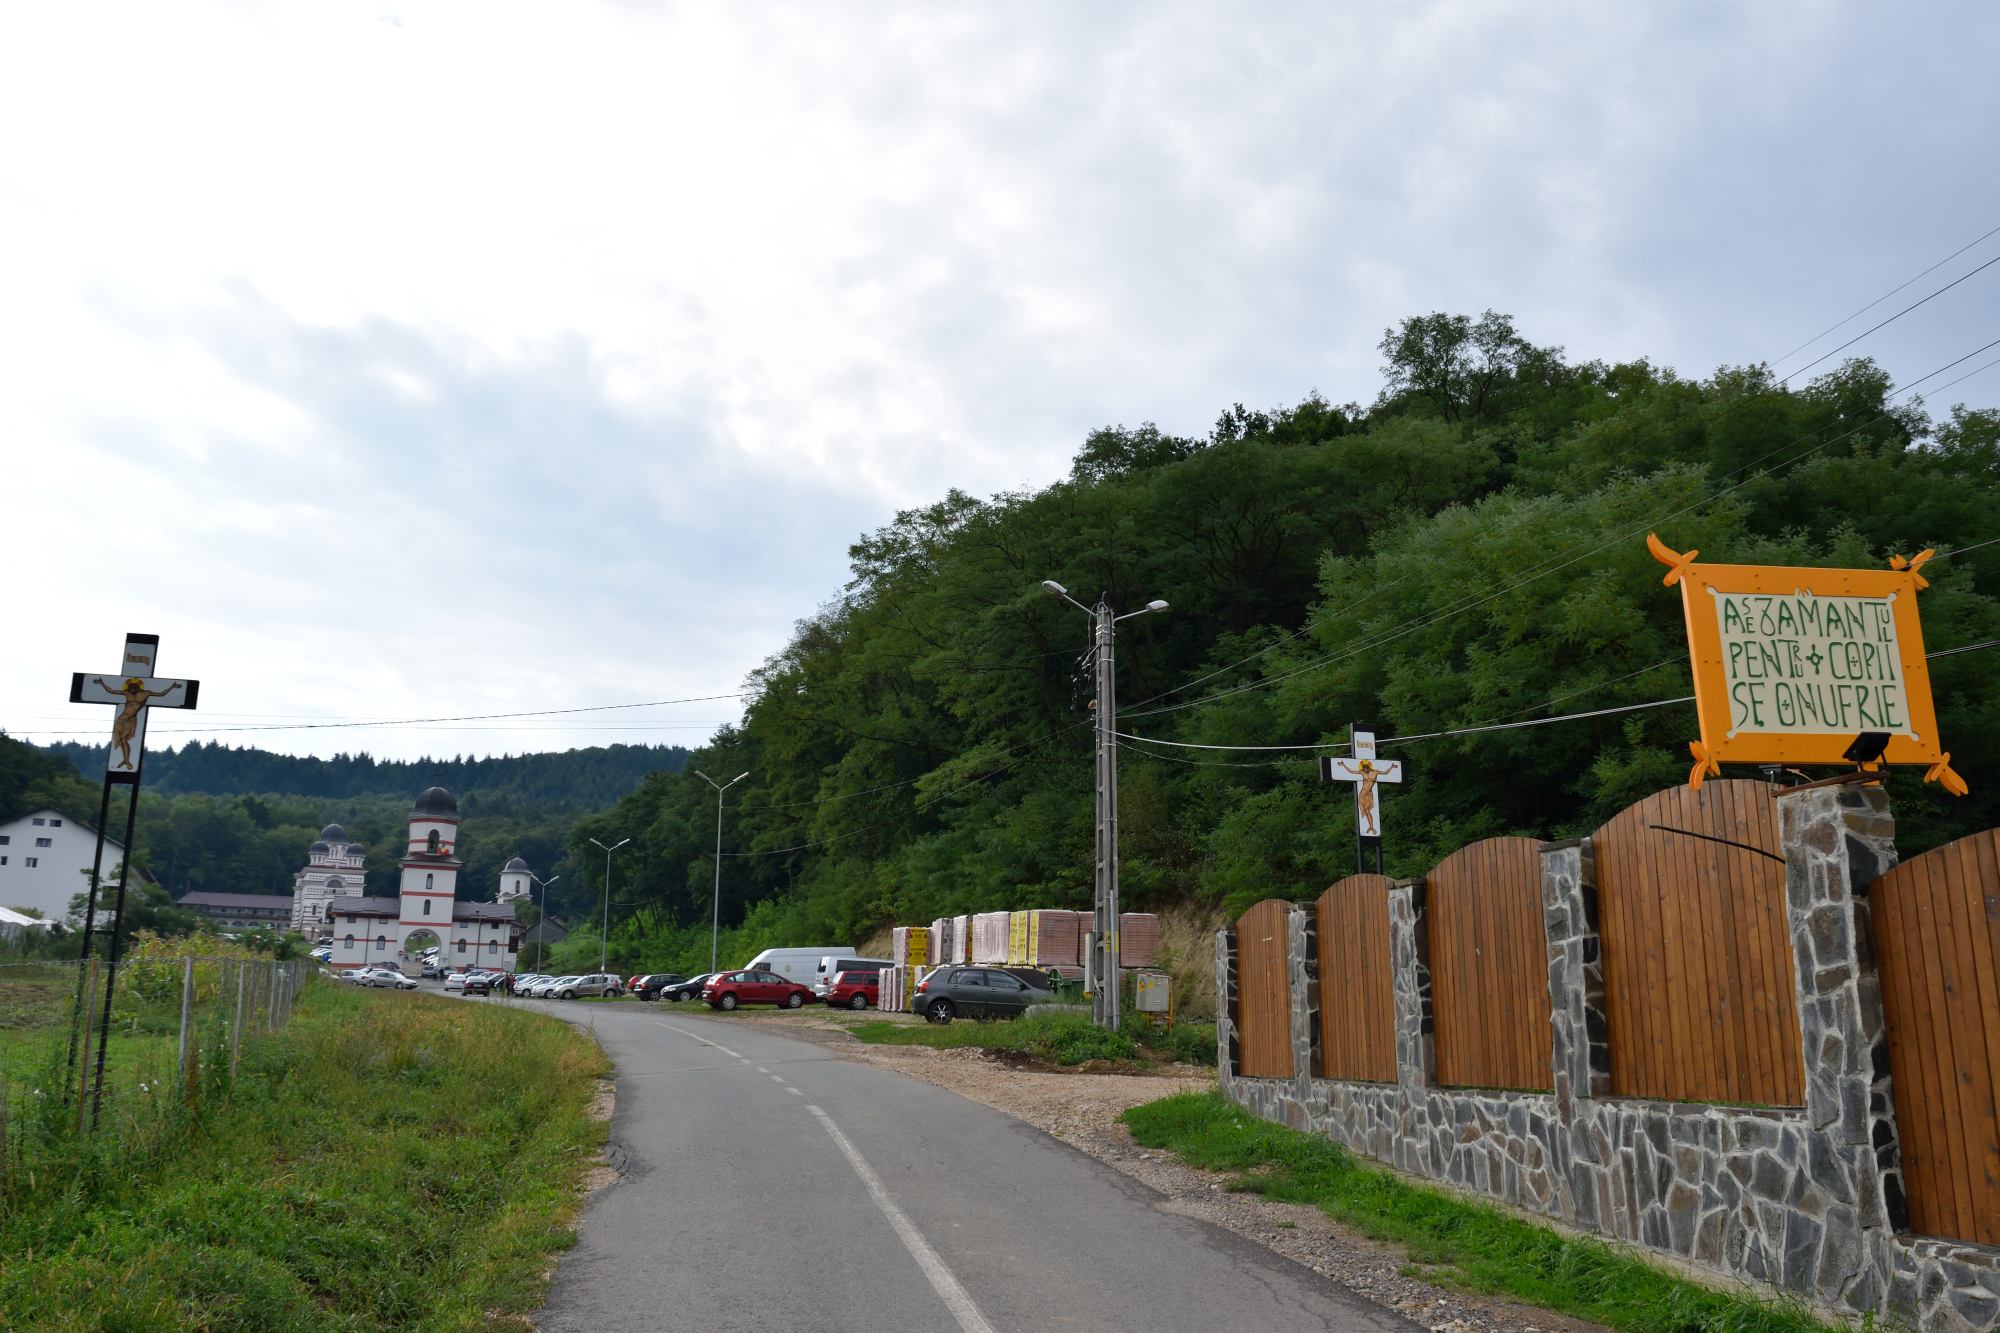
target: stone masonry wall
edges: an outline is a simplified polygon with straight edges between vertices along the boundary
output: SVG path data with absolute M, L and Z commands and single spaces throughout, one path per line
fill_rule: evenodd
M 1839 1312 L 1875 1315 L 1935 1333 L 1982 1333 L 2000 1326 L 2000 1251 L 1967 1243 L 1909 1236 L 1866 887 L 1895 863 L 1892 816 L 1882 788 L 1851 784 L 1782 793 L 1778 802 L 1807 1097 L 1805 1108 L 1743 1108 L 1617 1098 L 1609 1095 L 1613 1050 L 1606 1016 L 1594 865 L 1588 838 L 1544 846 L 1542 883 L 1553 1035 L 1551 1094 L 1436 1088 L 1424 881 L 1401 881 L 1389 890 L 1398 1082 L 1378 1084 L 1319 1079 L 1319 983 L 1313 909 L 1296 908 L 1288 931 L 1296 1076 L 1288 1080 L 1242 1078 L 1236 1071 L 1233 936 L 1217 935 L 1217 970 L 1224 998 L 1218 1032 L 1223 1094 L 1261 1117 L 1331 1138 L 1416 1177 L 1444 1182 L 1736 1277 L 1767 1282 Z

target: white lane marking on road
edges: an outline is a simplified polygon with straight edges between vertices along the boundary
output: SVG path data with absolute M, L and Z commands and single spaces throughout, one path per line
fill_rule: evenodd
M 821 1123 L 861 1178 L 877 1205 L 966 1333 L 994 1333 L 993 1329 L 950 1270 L 892 1198 L 872 1168 L 847 1137 L 821 1108 L 809 1103 L 807 1108 Z
M 658 1025 L 688 1037 L 702 1044 L 710 1046 L 742 1061 L 746 1058 L 737 1053 L 707 1039 L 697 1034 L 667 1023 L 655 1021 Z
M 795 1095 L 804 1096 L 799 1090 L 794 1087 L 787 1086 L 785 1090 Z
M 757 1072 L 763 1073 L 768 1075 L 770 1072 L 767 1068 L 761 1067 L 757 1067 Z
M 782 1084 L 784 1080 L 782 1076 L 770 1075 L 773 1081 L 779 1082 Z

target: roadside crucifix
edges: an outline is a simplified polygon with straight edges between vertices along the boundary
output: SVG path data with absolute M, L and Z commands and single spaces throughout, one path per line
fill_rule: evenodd
M 112 786 L 124 785 L 130 788 L 116 903 L 107 952 L 108 963 L 100 1033 L 98 1037 L 96 1082 L 100 1093 L 130 869 L 138 789 L 142 774 L 147 713 L 154 707 L 196 709 L 200 682 L 157 677 L 158 635 L 127 634 L 119 671 L 102 675 L 73 673 L 69 701 L 116 707 L 107 758 L 79 959 L 89 960 L 94 931 Z M 84 1063 L 89 1064 L 88 1031 L 86 1022 Z
M 1321 757 L 1321 780 L 1350 782 L 1354 785 L 1356 802 L 1357 862 L 1360 873 L 1367 873 L 1367 853 L 1373 849 L 1376 873 L 1382 873 L 1382 821 L 1379 785 L 1383 783 L 1401 784 L 1404 778 L 1401 761 L 1382 760 L 1376 756 L 1375 734 L 1365 723 L 1351 725 L 1352 755 L 1346 758 Z

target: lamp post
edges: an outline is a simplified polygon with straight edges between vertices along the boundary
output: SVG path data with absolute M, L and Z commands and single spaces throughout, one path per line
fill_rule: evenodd
M 695 774 L 716 789 L 718 794 L 718 803 L 712 924 L 711 975 L 718 969 L 719 937 L 719 903 L 721 847 L 723 819 L 723 799 L 727 789 L 751 775 L 746 771 L 725 784 L 718 784 L 701 770 L 695 770 Z
M 542 897 L 538 912 L 538 925 L 546 920 L 546 890 L 549 885 L 560 880 L 560 874 L 545 882 L 532 871 L 528 871 L 529 877 L 542 891 Z M 544 931 L 544 940 L 541 945 L 543 952 L 537 956 L 537 968 L 544 960 L 544 956 L 547 950 L 546 931 Z
M 631 841 L 629 837 L 608 847 L 593 837 L 589 840 L 606 852 L 606 870 L 603 894 L 603 918 L 600 939 L 600 974 L 605 973 L 608 957 L 608 895 L 611 867 L 611 853 Z
M 1095 736 L 1096 770 L 1096 828 L 1094 882 L 1095 929 L 1091 954 L 1087 962 L 1092 993 L 1092 1018 L 1097 1024 L 1115 1031 L 1120 1022 L 1119 959 L 1118 808 L 1115 714 L 1115 625 L 1121 620 L 1168 609 L 1165 600 L 1154 600 L 1141 610 L 1117 617 L 1103 594 L 1095 608 L 1082 606 L 1055 580 L 1043 580 L 1043 590 L 1092 616 L 1095 626 L 1094 659 L 1096 678 Z

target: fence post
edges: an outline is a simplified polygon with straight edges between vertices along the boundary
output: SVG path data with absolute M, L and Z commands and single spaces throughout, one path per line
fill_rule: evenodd
M 231 1028 L 231 1078 L 236 1077 L 240 1056 L 241 1040 L 247 979 L 247 960 L 238 959 L 235 968 L 237 985 L 234 1018 Z
M 1590 1103 L 1610 1093 L 1610 1054 L 1593 843 L 1587 838 L 1545 843 L 1541 849 L 1541 888 L 1547 955 L 1547 979 L 1551 1016 L 1551 1065 L 1553 1093 L 1562 1133 L 1556 1137 L 1559 1202 L 1564 1219 L 1583 1228 L 1605 1230 L 1614 1207 L 1603 1169 L 1612 1165 L 1616 1148 L 1600 1140 Z
M 1239 1011 L 1239 996 L 1236 966 L 1236 932 L 1233 926 L 1216 931 L 1215 958 L 1217 989 L 1217 1031 L 1219 1076 L 1225 1085 L 1240 1074 L 1240 1048 L 1238 1039 Z
M 1869 900 L 1872 881 L 1895 865 L 1894 822 L 1887 791 L 1876 785 L 1845 784 L 1781 793 L 1776 798 L 1781 846 L 1786 862 L 1786 906 L 1809 1123 L 1815 1137 L 1830 1149 L 1829 1177 L 1851 1182 L 1820 1219 L 1824 1239 L 1816 1246 L 1786 1244 L 1784 1282 L 1795 1290 L 1811 1290 L 1829 1302 L 1890 1289 L 1894 1260 L 1889 1234 L 1908 1228 L 1887 1039 Z
M 1388 890 L 1391 971 L 1396 1023 L 1395 1046 L 1398 1087 L 1397 1130 L 1394 1147 L 1394 1166 L 1413 1174 L 1434 1178 L 1441 1174 L 1442 1161 L 1433 1161 L 1428 1101 L 1435 1078 L 1435 1029 L 1429 953 L 1426 879 L 1418 878 L 1393 882 Z
M 1294 1094 L 1301 1108 L 1309 1107 L 1312 1099 L 1312 1081 L 1317 1073 L 1319 994 L 1316 912 L 1310 905 L 1294 908 L 1287 916 L 1287 946 L 1291 1007 L 1291 1039 L 1294 1069 Z
M 179 1026 L 179 1037 L 177 1053 L 177 1067 L 184 1075 L 189 1051 L 189 1032 L 193 994 L 193 979 L 194 959 L 190 956 L 184 960 L 184 973 Z

